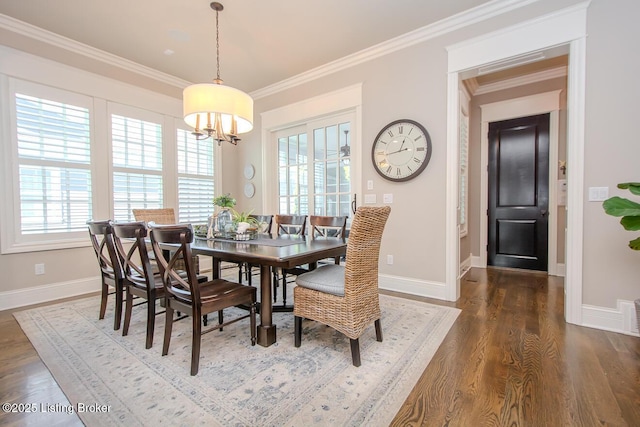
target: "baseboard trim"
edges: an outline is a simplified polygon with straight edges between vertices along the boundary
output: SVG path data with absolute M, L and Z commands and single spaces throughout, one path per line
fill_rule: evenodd
M 637 326 L 634 302 L 625 300 L 618 300 L 616 309 L 582 304 L 582 326 L 634 336 L 640 336 Z
M 442 300 L 446 300 L 446 284 L 441 282 L 433 282 L 420 280 L 397 276 L 387 275 L 379 275 L 379 288 L 384 290 L 395 291 L 412 295 Z
M 471 267 L 480 268 L 486 268 L 487 266 L 483 264 L 480 256 L 471 256 Z
M 36 304 L 54 301 L 60 299 L 86 294 L 101 290 L 101 280 L 99 276 L 70 281 L 56 283 L 42 286 L 38 286 L 24 289 L 0 292 L 0 311 L 10 309 Z
M 459 270 L 459 278 L 462 278 L 469 270 L 472 266 L 472 258 L 470 254 L 465 260 L 461 262 Z

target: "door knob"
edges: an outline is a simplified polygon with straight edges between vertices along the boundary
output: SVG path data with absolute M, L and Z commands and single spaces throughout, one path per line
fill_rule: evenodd
M 547 210 L 543 209 L 541 211 L 541 215 L 544 216 L 546 216 L 547 212 Z

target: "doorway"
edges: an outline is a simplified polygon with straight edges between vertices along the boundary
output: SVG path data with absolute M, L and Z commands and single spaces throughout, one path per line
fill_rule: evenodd
M 567 210 L 565 291 L 565 318 L 568 323 L 582 324 L 582 277 L 584 185 L 584 147 L 586 67 L 586 29 L 588 1 L 541 17 L 448 47 L 448 61 L 447 164 L 446 231 L 446 299 L 454 301 L 460 296 L 459 265 L 458 183 L 459 163 L 459 84 L 467 72 L 489 64 L 496 64 L 533 52 L 540 52 L 557 47 L 564 49 L 569 54 L 567 102 L 567 165 L 567 179 L 571 184 L 568 188 L 566 200 Z
M 547 271 L 548 247 L 549 181 L 549 136 L 550 114 L 537 115 L 490 123 L 488 136 L 489 144 L 489 160 L 488 175 L 489 179 L 488 210 L 488 241 L 487 245 L 488 265 L 543 271 Z

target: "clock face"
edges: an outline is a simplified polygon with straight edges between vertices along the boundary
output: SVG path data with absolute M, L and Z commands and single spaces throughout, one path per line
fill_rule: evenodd
M 405 119 L 392 122 L 381 130 L 374 141 L 372 149 L 372 161 L 375 169 L 384 178 L 393 181 L 407 181 L 419 175 L 426 167 L 429 162 L 432 150 L 430 136 L 424 127 L 413 120 Z

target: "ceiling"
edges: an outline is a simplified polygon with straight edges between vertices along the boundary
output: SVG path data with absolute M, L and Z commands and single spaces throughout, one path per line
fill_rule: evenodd
M 249 92 L 263 88 L 456 14 L 485 3 L 490 0 L 326 0 L 320 2 L 293 0 L 258 1 L 254 0 L 227 0 L 220 15 L 220 74 L 226 84 Z M 211 8 L 209 0 L 111 0 L 107 1 L 69 0 L 0 0 L 0 13 L 112 54 L 190 82 L 209 82 L 216 76 L 215 13 Z

